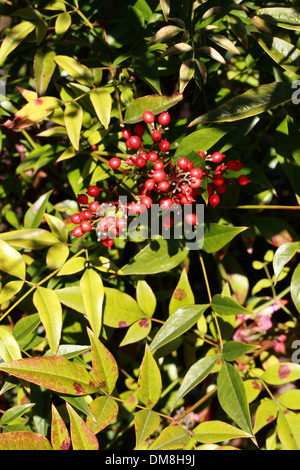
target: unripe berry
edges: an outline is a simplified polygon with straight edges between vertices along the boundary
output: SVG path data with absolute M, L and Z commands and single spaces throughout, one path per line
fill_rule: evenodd
M 120 167 L 121 163 L 121 159 L 117 157 L 112 157 L 114 158 L 111 158 L 109 162 L 109 166 L 113 169 L 118 169 Z
M 152 132 L 151 137 L 154 142 L 159 142 L 161 139 L 162 135 L 160 131 L 156 130 Z
M 88 196 L 84 194 L 79 194 L 77 198 L 78 203 L 82 205 L 86 205 L 88 202 Z
M 72 232 L 74 236 L 78 238 L 82 237 L 84 233 L 81 227 L 79 226 L 77 226 L 73 228 Z
M 158 154 L 155 152 L 150 152 L 148 155 L 148 160 L 151 162 L 155 162 L 158 158 Z
M 211 160 L 215 163 L 220 163 L 224 159 L 225 155 L 220 152 L 214 152 L 211 156 Z
M 80 226 L 83 232 L 88 232 L 92 230 L 92 225 L 87 221 L 83 221 Z
M 241 186 L 247 185 L 250 181 L 246 175 L 241 175 L 240 177 L 239 175 L 238 182 Z
M 218 194 L 212 194 L 209 199 L 209 203 L 214 207 L 216 207 L 220 202 L 220 196 L 219 198 Z
M 140 137 L 142 137 L 143 136 L 145 132 L 145 127 L 141 124 L 139 123 L 135 125 L 134 130 L 134 134 Z
M 159 183 L 165 180 L 167 175 L 165 171 L 163 170 L 155 170 L 152 175 L 153 179 L 158 183 Z
M 179 158 L 179 159 L 177 163 L 179 168 L 183 170 L 186 170 L 187 169 L 189 164 L 189 160 L 184 157 L 183 157 Z
M 155 121 L 155 117 L 154 113 L 153 113 L 150 111 L 144 111 L 143 115 L 142 117 L 144 122 L 149 124 Z
M 163 140 L 159 143 L 159 149 L 163 152 L 167 152 L 170 148 L 170 142 L 165 139 Z
M 72 215 L 70 219 L 71 223 L 76 224 L 80 224 L 82 220 L 79 213 L 76 213 Z
M 170 115 L 168 112 L 164 112 L 158 116 L 158 121 L 161 126 L 165 126 L 169 124 L 171 119 Z
M 92 197 L 97 197 L 99 194 L 101 190 L 96 186 L 90 186 L 88 189 L 87 194 Z

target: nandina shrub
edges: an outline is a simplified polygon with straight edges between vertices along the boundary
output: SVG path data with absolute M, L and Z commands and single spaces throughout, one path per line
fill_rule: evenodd
M 300 448 L 299 419 L 299 278 L 297 225 L 299 204 L 299 8 L 293 5 L 254 2 L 177 2 L 142 0 L 127 2 L 80 2 L 50 1 L 22 2 L 1 3 L 1 125 L 0 344 L 0 449 L 25 450 L 203 450 L 240 449 L 295 450 Z

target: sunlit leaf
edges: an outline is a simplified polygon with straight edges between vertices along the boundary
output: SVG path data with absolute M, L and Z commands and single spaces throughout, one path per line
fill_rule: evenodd
M 68 403 L 66 405 L 70 419 L 70 427 L 71 441 L 73 450 L 99 450 L 99 446 L 98 441 L 95 435 L 88 425 L 82 419 Z
M 51 443 L 54 450 L 69 450 L 71 442 L 68 430 L 66 425 L 55 407 L 52 403 L 52 410 L 51 433 Z
M 50 348 L 53 354 L 56 354 L 59 344 L 61 336 L 62 326 L 62 308 L 59 299 L 54 291 L 48 288 L 38 286 L 34 293 L 33 298 L 33 302 L 38 312 L 46 331 L 47 339 L 49 343 Z
M 21 279 L 25 279 L 26 271 L 26 266 L 25 262 L 20 253 L 6 242 L 0 239 L 0 270 L 13 276 L 17 277 Z
M 20 23 L 13 27 L 10 31 L 5 37 L 1 45 L 0 50 L 0 65 L 2 65 L 6 57 L 28 36 L 28 34 L 30 33 L 35 29 L 36 25 L 28 21 L 25 21 Z
M 146 407 L 152 409 L 158 401 L 160 397 L 162 389 L 162 383 L 160 371 L 158 366 L 149 349 L 147 344 L 145 348 L 145 353 L 141 364 L 140 369 L 138 381 L 138 388 L 137 392 L 139 398 Z

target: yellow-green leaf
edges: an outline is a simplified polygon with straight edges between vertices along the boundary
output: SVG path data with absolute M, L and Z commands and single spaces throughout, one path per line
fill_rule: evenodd
M 149 408 L 152 409 L 153 407 L 158 401 L 160 397 L 162 388 L 162 383 L 160 371 L 158 366 L 149 349 L 148 344 L 145 348 L 145 353 L 141 364 L 139 376 L 138 381 L 138 396 L 142 403 Z
M 0 271 L 4 272 L 21 279 L 25 279 L 26 271 L 26 265 L 20 253 L 6 242 L 0 239 Z
M 159 436 L 151 445 L 147 450 L 154 450 L 156 451 L 161 450 L 180 450 L 178 449 L 184 450 L 188 443 L 190 439 L 190 437 L 186 430 L 185 430 L 180 426 L 171 424 L 162 431 Z
M 66 105 L 64 116 L 64 120 L 69 138 L 73 146 L 77 150 L 79 150 L 80 134 L 82 126 L 83 116 L 83 110 L 81 106 L 76 102 L 71 102 Z
M 59 14 L 56 20 L 55 25 L 55 31 L 56 35 L 60 38 L 66 33 L 69 28 L 71 24 L 72 19 L 70 14 L 68 12 L 64 12 L 60 14 Z
M 62 324 L 62 309 L 61 304 L 58 297 L 55 292 L 48 288 L 38 286 L 33 296 L 33 302 L 38 312 L 42 322 L 45 328 L 48 342 L 51 350 L 54 355 L 56 354 L 59 344 L 61 336 Z
M 25 21 L 20 23 L 13 27 L 10 31 L 5 37 L 1 45 L 0 50 L 0 65 L 2 65 L 4 60 L 26 37 L 30 33 L 35 29 L 36 25 L 28 21 Z
M 90 69 L 84 65 L 79 63 L 74 59 L 68 56 L 61 55 L 57 55 L 54 60 L 59 66 L 63 69 L 73 78 L 79 83 L 84 85 L 91 86 L 93 85 L 93 75 Z
M 4 327 L 0 327 L 0 356 L 5 362 L 9 362 L 9 361 L 21 359 L 22 355 L 18 344 L 16 340 L 12 334 L 5 328 Z
M 90 99 L 97 115 L 102 125 L 106 128 L 107 130 L 110 122 L 111 111 L 112 107 L 112 102 L 111 95 L 103 88 L 96 88 L 90 91 Z
M 92 269 L 88 267 L 85 271 L 80 281 L 80 287 L 87 317 L 92 330 L 98 338 L 100 333 L 102 324 L 103 303 L 104 297 L 104 289 L 103 285 L 102 280 L 99 274 Z
M 53 50 L 44 50 L 42 47 L 37 49 L 34 60 L 34 75 L 36 91 L 38 96 L 42 96 L 45 94 L 50 81 L 56 66 L 54 61 L 55 53 Z
M 68 257 L 69 255 L 69 247 L 64 243 L 58 243 L 53 245 L 48 249 L 48 250 L 46 258 L 46 263 L 49 269 L 54 270 L 60 268 L 64 263 Z
M 51 443 L 54 450 L 69 450 L 70 446 L 70 438 L 68 430 L 65 424 L 57 410 L 55 406 L 52 403 L 52 411 L 51 434 Z
M 99 446 L 98 441 L 95 435 L 88 425 L 82 419 L 67 402 L 66 405 L 70 419 L 70 429 L 72 446 L 73 450 L 98 450 Z

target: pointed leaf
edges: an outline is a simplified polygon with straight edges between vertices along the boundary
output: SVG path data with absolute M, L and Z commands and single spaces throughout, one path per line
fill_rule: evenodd
M 61 336 L 62 326 L 62 310 L 60 301 L 55 292 L 50 289 L 44 287 L 38 286 L 33 296 L 33 302 L 38 312 L 42 322 L 45 328 L 48 342 L 51 350 L 53 354 L 56 354 L 59 344 Z
M 80 286 L 70 286 L 72 287 L 67 287 L 60 289 L 58 289 L 54 291 L 57 295 L 61 303 L 66 306 L 80 313 L 85 314 L 85 308 L 81 291 Z
M 40 434 L 29 431 L 13 431 L 11 432 L 0 433 L 0 450 L 13 450 L 17 451 L 22 450 L 35 450 L 33 451 L 42 450 L 53 450 L 47 438 Z
M 141 410 L 135 413 L 135 421 L 136 443 L 136 449 L 152 434 L 153 434 L 160 424 L 160 417 L 157 413 L 152 410 Z
M 106 130 L 109 127 L 110 120 L 112 105 L 112 100 L 111 96 L 108 91 L 103 88 L 96 88 L 91 91 L 89 96 L 99 120 Z
M 6 242 L 0 239 L 0 270 L 13 276 L 17 277 L 21 279 L 25 279 L 26 273 L 26 265 L 20 253 Z
M 173 37 L 183 31 L 180 27 L 173 25 L 166 25 L 168 26 L 164 26 L 157 31 L 151 39 L 149 44 L 154 44 L 159 42 L 164 43 L 169 39 Z
M 20 405 L 16 405 L 9 409 L 5 411 L 1 417 L 0 421 L 1 425 L 6 425 L 16 420 L 31 409 L 35 404 L 36 403 L 28 403 L 26 404 Z
M 148 336 L 150 332 L 152 327 L 152 323 L 151 319 L 147 318 L 143 318 L 129 326 L 125 335 L 123 339 L 119 345 L 120 347 L 129 344 L 136 343 L 140 341 Z
M 184 306 L 190 305 L 194 305 L 195 301 L 193 292 L 191 287 L 189 281 L 187 273 L 186 268 L 184 268 L 181 273 L 180 278 L 174 291 L 171 298 L 169 305 L 169 313 L 170 315 L 175 312 L 180 308 Z
M 219 295 L 221 294 L 215 294 L 217 295 L 213 296 L 212 303 L 211 305 L 213 310 L 220 315 L 248 315 L 252 312 L 248 310 L 241 306 L 230 297 Z
M 4 240 L 10 245 L 19 247 L 27 249 L 41 249 L 52 245 L 59 242 L 59 239 L 57 238 L 51 233 L 46 230 L 42 229 L 24 229 L 20 230 L 16 230 L 0 234 L 0 240 Z
M 299 31 L 300 29 L 300 9 L 296 7 L 270 7 L 266 8 L 263 8 L 256 10 L 255 14 L 261 18 L 281 28 Z
M 65 222 L 59 218 L 55 216 L 45 213 L 44 216 L 47 222 L 52 233 L 61 241 L 66 243 L 68 239 L 68 230 Z
M 51 443 L 54 450 L 69 450 L 71 442 L 68 430 L 65 424 L 57 410 L 52 403 L 52 411 L 51 434 Z
M 162 451 L 163 450 L 173 450 L 180 449 L 184 450 L 190 440 L 189 434 L 185 430 L 178 426 L 174 425 L 170 425 L 162 430 L 159 436 L 150 446 L 148 450 Z
M 219 128 L 209 127 L 211 128 L 201 129 L 194 132 L 185 137 L 180 143 L 176 151 L 174 156 L 173 161 L 176 161 L 183 156 L 185 156 L 195 163 L 199 163 L 201 161 L 201 157 L 197 154 L 195 154 L 198 150 L 205 151 L 209 150 L 212 146 L 216 144 L 226 133 L 226 131 Z
M 232 53 L 240 55 L 240 53 L 236 46 L 234 45 L 232 41 L 230 41 L 227 37 L 220 34 L 208 34 L 209 39 L 216 43 L 216 44 Z
M 65 109 L 64 116 L 64 120 L 69 138 L 73 146 L 77 150 L 79 150 L 80 135 L 82 126 L 83 118 L 83 109 L 78 103 L 74 101 L 67 104 Z
M 98 273 L 92 269 L 88 267 L 85 271 L 80 281 L 80 287 L 84 304 L 87 317 L 88 317 L 89 323 L 94 333 L 99 336 L 102 324 L 103 305 L 104 297 L 104 289 L 102 280 Z
M 12 375 L 44 387 L 56 392 L 79 396 L 99 392 L 99 388 L 94 383 L 92 378 L 84 367 L 80 365 L 69 361 L 62 356 L 45 357 L 40 357 L 28 358 L 12 361 L 5 363 L 0 363 L 0 369 Z
M 104 324 L 113 328 L 119 328 L 126 327 L 137 321 L 144 319 L 145 317 L 144 313 L 141 310 L 134 298 L 127 294 L 120 291 L 120 290 L 112 288 L 105 288 L 105 298 L 103 320 Z
M 13 129 L 20 129 L 20 130 L 38 123 L 41 121 L 45 120 L 47 116 L 51 114 L 55 109 L 60 107 L 60 99 L 50 96 L 44 96 L 29 102 L 15 114 L 13 121 L 7 120 L 3 125 L 8 128 Z
M 291 286 L 291 296 L 294 304 L 299 312 L 300 312 L 300 262 L 295 269 L 292 276 L 291 283 L 290 288 Z
M 204 357 L 199 360 L 192 365 L 184 377 L 180 387 L 175 398 L 172 408 L 173 409 L 178 401 L 182 398 L 194 388 L 203 380 L 206 378 L 213 369 L 220 357 L 220 354 L 216 354 L 216 355 Z
M 293 412 L 289 410 L 282 410 L 280 409 L 278 414 L 277 423 L 277 427 L 276 427 L 279 439 L 283 446 L 285 450 L 300 450 L 300 423 L 299 414 Z
M 5 328 L 4 327 L 0 327 L 0 357 L 6 362 L 13 360 L 16 360 L 21 359 L 22 355 L 21 354 L 20 348 L 14 336 Z
M 248 227 L 240 227 L 211 223 L 206 226 L 204 233 L 204 239 L 203 250 L 208 253 L 214 253 L 222 248 L 227 244 L 235 237 L 242 232 L 248 229 Z
M 79 83 L 84 85 L 91 86 L 93 85 L 93 75 L 90 69 L 84 65 L 78 62 L 74 59 L 70 57 L 62 55 L 57 55 L 54 59 L 57 64 Z
M 204 304 L 202 305 L 186 306 L 179 309 L 170 316 L 163 325 L 153 339 L 150 346 L 150 350 L 152 351 L 156 350 L 161 347 L 178 337 L 182 335 L 187 331 L 194 325 L 195 325 L 200 318 L 204 313 L 209 306 L 209 304 Z
M 295 45 L 288 42 L 282 39 L 277 37 L 273 37 L 265 34 L 259 33 L 252 33 L 252 36 L 256 39 L 258 43 L 269 56 L 281 67 L 286 70 L 296 74 L 299 73 L 300 67 L 300 51 Z
M 3 287 L 0 294 L 0 305 L 9 300 L 21 290 L 24 284 L 24 281 L 11 281 L 7 283 L 3 286 Z M 1 245 L 1 240 L 0 242 L 0 247 Z
M 104 429 L 116 420 L 118 413 L 119 408 L 117 403 L 112 397 L 108 396 L 101 396 L 94 399 L 90 405 L 91 411 L 96 421 L 95 421 L 88 417 L 86 422 L 95 435 Z
M 291 101 L 292 97 L 290 84 L 282 82 L 275 82 L 268 84 L 264 84 L 249 90 L 229 100 L 220 106 L 193 120 L 188 127 L 200 124 L 216 122 L 232 122 L 261 114 L 261 113 L 285 103 Z
M 162 384 L 160 371 L 158 366 L 151 353 L 147 344 L 146 344 L 144 357 L 141 364 L 139 376 L 138 381 L 138 388 L 137 393 L 139 398 L 144 405 L 149 408 L 152 409 L 158 401 L 160 397 L 162 389 Z
M 212 421 L 200 423 L 193 431 L 193 436 L 198 442 L 205 443 L 215 443 L 229 440 L 237 438 L 247 438 L 251 437 L 251 435 L 227 423 L 220 421 L 216 420 L 212 420 Z
M 50 81 L 54 72 L 56 65 L 54 61 L 55 53 L 54 51 L 49 49 L 45 50 L 42 48 L 38 48 L 35 55 L 34 64 L 34 73 L 35 85 L 36 91 L 38 96 L 44 96 L 47 90 Z
M 138 304 L 143 311 L 148 317 L 152 317 L 155 311 L 156 307 L 156 299 L 155 295 L 153 291 L 149 285 L 145 280 L 138 280 L 136 291 L 137 300 Z
M 10 31 L 5 37 L 1 45 L 0 50 L 0 65 L 2 65 L 5 59 L 28 35 L 30 33 L 35 29 L 36 25 L 28 21 L 25 21 L 20 23 L 13 27 Z
M 70 419 L 70 429 L 72 446 L 73 450 L 99 450 L 99 446 L 98 441 L 94 433 L 89 427 L 80 417 L 71 406 L 67 403 L 66 405 Z
M 55 32 L 59 39 L 67 32 L 71 24 L 72 20 L 72 18 L 70 14 L 66 12 L 63 12 L 57 16 L 57 18 L 55 22 Z
M 117 363 L 115 359 L 108 349 L 102 344 L 98 338 L 92 331 L 88 329 L 89 338 L 90 338 L 92 358 L 93 375 L 103 390 L 104 389 L 109 395 L 113 392 L 116 382 L 118 378 L 118 367 Z
M 248 403 L 243 383 L 239 373 L 231 364 L 224 361 L 224 362 L 218 375 L 217 382 L 218 390 L 217 390 L 219 402 L 224 411 L 232 418 L 241 429 L 252 436 L 253 435 Z
M 265 426 L 272 422 L 276 419 L 278 411 L 278 407 L 276 403 L 271 399 L 265 398 L 267 399 L 262 400 L 258 407 L 256 411 L 254 424 L 253 431 L 255 434 L 261 429 Z
M 24 229 L 38 228 L 43 218 L 50 195 L 51 195 L 53 190 L 51 190 L 39 197 L 29 208 L 26 212 L 24 218 Z
M 300 252 L 300 242 L 287 242 L 278 247 L 274 255 L 272 263 L 273 263 L 273 267 L 275 276 L 275 281 L 277 281 L 279 276 L 281 273 L 283 268 L 293 257 L 297 252 Z
M 286 392 L 282 393 L 278 398 L 278 402 L 283 406 L 289 409 L 295 410 L 299 410 L 300 408 L 300 390 L 296 389 L 291 389 Z
M 86 258 L 78 256 L 79 257 L 69 259 L 62 267 L 58 273 L 59 276 L 71 275 L 81 271 L 85 269 L 86 263 L 87 263 Z
M 223 351 L 224 359 L 227 361 L 233 361 L 237 359 L 244 354 L 255 349 L 259 348 L 259 346 L 232 341 L 227 341 L 224 346 Z

